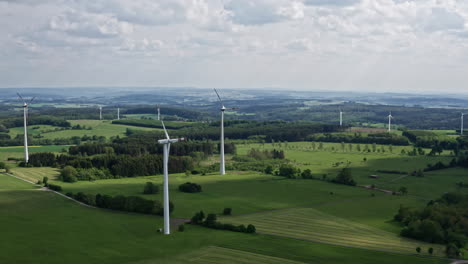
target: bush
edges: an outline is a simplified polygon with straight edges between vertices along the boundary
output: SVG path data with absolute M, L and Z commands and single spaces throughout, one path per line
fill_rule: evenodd
M 48 183 L 48 177 L 45 176 L 45 178 L 44 176 L 42 181 L 44 185 L 47 185 Z
M 184 232 L 185 228 L 185 226 L 186 225 L 183 224 L 179 225 L 178 230 L 180 232 Z
M 179 187 L 179 190 L 182 192 L 190 193 L 194 193 L 201 192 L 202 191 L 202 187 L 195 183 L 187 182 L 183 184 L 182 183 Z
M 50 184 L 49 183 L 47 187 L 50 189 L 54 191 L 60 192 L 62 191 L 62 187 L 58 185 Z
M 254 225 L 250 224 L 247 226 L 246 233 L 256 233 L 256 229 Z
M 223 213 L 223 215 L 231 215 L 232 209 L 230 208 L 224 208 Z
M 77 171 L 74 167 L 70 166 L 67 166 L 63 168 L 60 173 L 60 178 L 65 182 L 76 182 L 77 180 L 77 176 L 78 172 Z
M 352 177 L 351 170 L 348 168 L 343 168 L 337 176 L 336 178 L 332 180 L 332 182 L 346 185 L 355 186 L 356 184 Z
M 304 179 L 313 179 L 312 173 L 310 169 L 306 169 L 301 173 L 301 177 Z
M 159 187 L 153 183 L 151 182 L 147 182 L 145 185 L 143 192 L 143 194 L 155 194 L 159 192 Z

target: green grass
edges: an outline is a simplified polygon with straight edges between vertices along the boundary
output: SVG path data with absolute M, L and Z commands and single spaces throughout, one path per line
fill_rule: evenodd
M 216 264 L 220 263 L 227 264 L 300 264 L 303 262 L 299 262 L 265 255 L 257 254 L 239 250 L 235 250 L 226 248 L 212 246 L 203 249 L 197 252 L 192 256 L 189 257 L 191 263 L 210 264 Z
M 110 120 L 70 120 L 71 126 L 77 125 L 86 126 L 87 128 L 91 127 L 91 130 L 83 129 L 76 130 L 74 129 L 64 129 L 60 127 L 53 126 L 47 125 L 36 125 L 28 127 L 28 134 L 33 136 L 40 134 L 45 139 L 68 138 L 76 136 L 81 137 L 85 135 L 92 136 L 103 136 L 107 138 L 114 136 L 124 136 L 127 128 L 130 128 L 134 130 L 141 130 L 145 131 L 154 130 L 158 130 L 153 128 L 137 127 L 133 126 L 112 124 Z M 17 127 L 15 128 L 11 128 L 9 133 L 12 138 L 19 134 L 23 134 L 23 127 Z M 60 129 L 56 131 L 55 129 Z M 39 129 L 32 129 L 37 128 Z
M 0 161 L 6 161 L 9 157 L 18 158 L 24 158 L 24 147 L 22 146 L 13 146 L 11 147 L 0 147 Z M 50 152 L 57 153 L 62 152 L 63 149 L 68 149 L 69 145 L 50 145 L 46 146 L 29 146 L 28 151 L 29 149 L 29 153 L 44 152 Z
M 42 181 L 43 177 L 48 177 L 50 182 L 57 178 L 59 174 L 59 170 L 54 168 L 46 167 L 32 168 L 16 167 L 11 170 L 13 175 L 28 180 L 32 182 L 36 182 L 40 180 Z
M 15 178 L 11 176 L 1 173 L 0 176 L 0 190 L 22 189 L 33 189 L 39 187 L 37 186 L 32 184 Z
M 284 259 L 284 263 L 302 262 L 307 263 L 338 264 L 347 263 L 372 264 L 376 263 L 387 264 L 402 263 L 421 264 L 426 263 L 437 264 L 448 263 L 447 260 L 416 257 L 334 246 L 272 236 L 243 234 L 225 231 L 221 231 L 192 226 L 187 226 L 185 232 L 175 232 L 168 237 L 156 232 L 157 228 L 162 226 L 162 219 L 158 217 L 124 213 L 84 207 L 50 192 L 14 191 L 2 191 L 0 195 L 0 224 L 3 228 L 0 248 L 7 253 L 0 256 L 0 263 L 31 263 L 40 264 L 71 263 L 94 263 L 107 264 L 134 263 L 132 264 L 169 263 L 179 264 L 186 263 L 207 263 L 197 261 L 199 259 L 226 258 L 219 255 L 228 253 L 232 256 L 243 256 L 236 263 L 241 263 L 244 258 L 252 260 L 262 260 L 254 263 L 278 263 L 278 258 Z
M 324 213 L 312 208 L 296 208 L 290 209 L 252 214 L 234 217 L 225 217 L 220 221 L 235 224 L 254 224 L 259 233 L 275 235 L 320 242 L 340 245 L 400 253 L 413 253 L 417 247 L 421 247 L 425 253 L 429 247 L 433 247 L 436 255 L 443 256 L 443 246 L 436 245 L 403 238 L 395 234 L 345 219 Z

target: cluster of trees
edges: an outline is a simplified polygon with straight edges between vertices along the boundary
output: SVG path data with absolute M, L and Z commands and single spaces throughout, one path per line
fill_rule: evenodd
M 425 208 L 421 209 L 414 209 L 402 206 L 400 208 L 394 219 L 399 222 L 403 223 L 405 226 L 401 233 L 402 236 L 408 237 L 432 243 L 443 243 L 447 245 L 447 254 L 451 257 L 458 257 L 460 254 L 460 249 L 464 248 L 468 242 L 468 195 L 456 193 L 446 193 L 438 200 L 429 202 Z
M 331 180 L 331 182 L 339 184 L 349 185 L 352 186 L 356 186 L 357 183 L 355 181 L 352 176 L 351 169 L 347 168 L 343 168 L 334 179 Z
M 185 108 L 173 107 L 165 105 L 162 111 L 165 115 L 175 116 L 186 119 L 195 120 L 201 120 L 206 118 L 207 114 L 202 112 Z M 156 108 L 153 106 L 136 106 L 134 107 L 128 108 L 121 111 L 122 114 L 156 114 Z
M 202 191 L 202 189 L 201 185 L 195 183 L 187 182 L 186 183 L 179 185 L 179 191 L 189 193 L 197 193 Z
M 159 215 L 163 216 L 163 204 L 159 201 L 148 200 L 138 196 L 127 196 L 119 195 L 115 196 L 96 194 L 87 194 L 80 192 L 74 194 L 70 192 L 66 194 L 66 195 L 76 200 L 89 205 L 108 209 L 138 213 Z M 170 201 L 170 212 L 174 211 L 174 205 Z
M 236 232 L 249 233 L 256 233 L 256 229 L 254 225 L 250 224 L 246 227 L 244 224 L 236 226 L 231 224 L 224 224 L 220 222 L 217 221 L 217 217 L 216 214 L 208 214 L 205 219 L 205 215 L 203 211 L 200 211 L 195 214 L 191 219 L 191 223 L 197 225 L 201 225 L 210 228 L 223 230 L 227 230 Z
M 225 123 L 225 137 L 231 139 L 239 139 L 262 138 L 262 140 L 266 142 L 285 141 L 304 141 L 310 134 L 319 133 L 328 133 L 340 131 L 343 129 L 336 125 L 328 125 L 302 121 L 293 122 L 275 121 L 230 121 Z M 213 122 L 208 125 L 195 127 L 188 127 L 177 130 L 172 133 L 180 136 L 184 136 L 196 140 L 203 140 L 208 139 L 215 140 L 219 140 L 219 122 Z
M 156 141 L 164 136 L 159 133 L 138 133 L 125 138 L 115 138 L 112 143 L 92 144 L 85 144 L 77 146 L 71 146 L 69 149 L 69 154 L 74 155 L 83 155 L 90 156 L 100 154 L 126 154 L 136 156 L 134 155 L 153 154 L 161 154 L 163 151 L 163 146 Z M 201 152 L 208 156 L 215 152 L 215 145 L 210 141 L 186 141 L 171 145 L 171 156 L 187 156 L 195 152 Z M 228 142 L 225 146 L 225 153 L 232 153 L 228 150 L 236 148 L 227 145 L 234 145 Z
M 267 150 L 262 150 L 264 151 L 257 149 L 253 148 L 248 151 L 247 156 L 251 157 L 257 160 L 277 159 L 285 159 L 285 155 L 283 150 L 278 150 L 274 149 L 269 151 Z
M 404 136 L 400 136 L 395 134 L 389 133 L 370 133 L 366 136 L 364 136 L 360 133 L 349 134 L 341 133 L 326 133 L 324 134 L 317 134 L 311 135 L 307 137 L 307 141 L 327 142 L 331 142 L 342 143 L 340 142 L 349 143 L 376 144 L 397 145 L 405 146 L 409 145 L 409 140 Z
M 157 120 L 149 119 L 122 119 L 120 120 L 113 120 L 112 123 L 113 124 L 129 125 L 132 126 L 143 127 L 156 128 L 163 129 L 163 127 L 161 121 Z M 168 129 L 177 129 L 188 126 L 192 126 L 191 125 L 190 123 L 182 123 L 180 122 L 176 123 L 168 121 L 169 122 L 165 122 L 165 127 Z
M 32 115 L 28 120 L 28 125 L 32 126 L 33 125 L 49 125 L 61 127 L 71 127 L 71 124 L 66 119 L 58 117 L 46 115 Z M 22 127 L 24 122 L 23 117 L 16 117 L 12 118 L 7 118 L 0 121 L 0 122 L 5 128 Z

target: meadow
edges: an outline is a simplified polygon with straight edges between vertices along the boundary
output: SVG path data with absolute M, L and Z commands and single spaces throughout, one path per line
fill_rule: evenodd
M 378 256 L 393 253 L 391 259 L 401 258 L 401 263 L 417 263 L 422 259 L 410 256 L 416 254 L 416 247 L 422 247 L 421 255 L 427 255 L 427 248 L 435 248 L 434 256 L 443 256 L 443 246 L 403 238 L 398 235 L 403 226 L 392 220 L 401 204 L 420 209 L 429 201 L 448 191 L 468 192 L 466 188 L 458 189 L 455 184 L 466 178 L 466 169 L 457 168 L 428 172 L 422 177 L 377 172 L 383 170 L 395 170 L 406 172 L 423 169 L 430 163 L 441 161 L 448 163 L 452 158 L 448 151 L 439 156 L 410 156 L 401 153 L 411 151 L 413 147 L 390 146 L 376 145 L 376 152 L 357 151 L 357 145 L 350 146 L 337 143 L 323 143 L 323 148 L 313 150 L 311 142 L 283 142 L 271 144 L 237 144 L 237 155 L 246 155 L 251 148 L 284 150 L 286 158 L 302 170 L 311 169 L 315 179 L 291 179 L 249 171 L 230 171 L 222 176 L 212 172 L 202 175 L 170 174 L 170 197 L 175 206 L 172 218 L 190 219 L 199 210 L 220 215 L 224 208 L 232 208 L 233 215 L 219 218 L 223 223 L 254 224 L 260 234 L 248 235 L 189 226 L 185 232 L 178 232 L 171 237 L 171 242 L 158 250 L 157 257 L 147 252 L 147 245 L 137 250 L 139 255 L 151 255 L 131 263 L 315 263 L 370 263 L 370 255 L 379 262 L 387 263 Z M 16 176 L 36 182 L 47 176 L 50 182 L 62 186 L 64 192 L 117 195 L 134 195 L 162 201 L 162 193 L 144 196 L 143 189 L 146 182 L 156 183 L 162 191 L 162 175 L 65 183 L 58 180 L 59 170 L 54 168 L 24 168 L 16 167 L 11 170 Z M 329 180 L 345 167 L 351 168 L 353 177 L 360 185 L 374 185 L 379 188 L 394 191 L 403 186 L 408 187 L 409 195 L 395 195 L 365 188 L 340 185 L 321 180 L 324 174 Z M 125 217 L 135 217 L 142 221 L 139 228 L 150 230 L 155 226 L 142 219 L 162 225 L 159 217 L 120 213 L 97 209 L 80 208 L 79 210 L 94 210 L 99 216 L 78 213 L 83 222 L 70 224 L 78 228 L 82 224 L 102 221 L 92 217 L 109 217 L 101 215 L 125 215 L 124 221 L 132 221 Z M 136 247 L 138 243 L 150 243 L 155 246 L 166 242 L 165 237 L 155 232 L 153 238 L 149 233 L 127 246 Z M 203 187 L 202 193 L 182 193 L 177 187 L 184 182 L 195 182 Z M 65 210 L 62 205 L 55 205 L 47 199 L 48 210 Z M 112 259 L 119 254 L 106 248 L 101 253 Z M 428 258 L 425 263 L 446 263 L 444 259 Z M 64 215 L 56 219 L 67 218 L 77 206 L 69 207 Z M 180 238 L 180 243 L 189 244 L 183 251 L 174 244 Z M 122 222 L 108 227 L 98 226 L 106 230 L 128 224 Z M 163 251 L 166 246 L 168 251 L 173 252 L 178 257 L 171 257 Z M 352 259 L 346 258 L 344 252 L 358 254 Z M 105 239 L 118 239 L 104 233 Z M 376 174 L 380 176 L 376 180 L 368 176 Z M 244 256 L 244 262 L 239 262 L 239 256 Z M 38 195 L 34 192 L 27 192 L 28 195 Z M 90 258 L 99 253 L 90 253 Z M 139 229 L 131 231 L 144 233 Z M 48 193 L 38 192 L 47 197 Z M 118 246 L 115 241 L 109 244 Z M 84 240 L 94 246 L 92 241 Z M 211 161 L 218 159 L 210 156 Z
M 9 252 L 0 256 L 2 263 L 137 263 L 141 264 L 160 263 L 210 263 L 263 263 L 267 264 L 284 263 L 322 263 L 331 264 L 352 263 L 369 264 L 378 262 L 384 264 L 389 263 L 449 263 L 443 259 L 425 258 L 335 246 L 273 236 L 244 234 L 213 230 L 200 227 L 187 225 L 185 232 L 175 232 L 170 236 L 165 236 L 155 230 L 162 225 L 162 218 L 158 217 L 109 211 L 85 207 L 51 192 L 37 191 L 1 191 L 0 196 L 0 226 L 9 227 L 3 229 L 0 244 L 3 252 Z
M 158 129 L 116 124 L 112 124 L 110 120 L 69 120 L 72 126 L 78 125 L 85 126 L 92 129 L 64 129 L 60 127 L 45 125 L 40 125 L 30 126 L 28 129 L 28 133 L 32 136 L 40 134 L 44 139 L 69 138 L 76 136 L 81 138 L 85 135 L 98 137 L 103 136 L 107 138 L 118 136 L 124 136 L 127 128 L 144 131 L 156 130 Z M 19 134 L 23 134 L 24 132 L 22 127 L 11 128 L 9 134 L 12 138 Z

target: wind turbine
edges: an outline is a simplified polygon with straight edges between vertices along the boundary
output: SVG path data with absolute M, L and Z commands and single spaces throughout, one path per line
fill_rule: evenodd
M 340 109 L 340 126 L 344 125 L 343 124 L 343 113 L 341 107 Z
M 215 93 L 216 93 L 221 105 L 220 112 L 221 110 L 221 121 L 220 125 L 221 129 L 220 142 L 220 175 L 225 175 L 225 167 L 224 148 L 224 113 L 226 109 L 232 110 L 239 109 L 237 108 L 226 108 L 223 103 L 216 89 L 214 89 Z
M 169 233 L 170 235 L 169 201 L 169 197 L 168 176 L 168 164 L 170 148 L 170 144 L 185 140 L 182 138 L 170 139 L 170 138 L 166 129 L 163 121 L 161 120 L 164 131 L 166 138 L 167 139 L 158 140 L 158 144 L 163 144 L 163 162 L 164 178 L 164 182 L 163 186 L 164 192 L 164 234 L 168 235 Z
M 391 121 L 393 118 L 392 114 L 391 113 L 390 111 L 388 118 L 388 132 L 391 132 Z
M 120 109 L 118 106 L 117 111 L 117 120 L 120 120 Z
M 28 149 L 28 145 L 27 126 L 28 108 L 29 104 L 31 104 L 35 97 L 33 97 L 28 104 L 18 92 L 17 94 L 19 97 L 23 102 L 24 120 L 24 158 L 26 163 L 28 163 L 29 159 Z
M 157 119 L 159 122 L 160 118 L 160 107 L 161 106 L 157 105 Z
M 464 117 L 465 113 L 461 113 L 461 135 L 463 135 L 464 131 Z
M 102 120 L 102 106 L 99 106 L 99 120 Z

